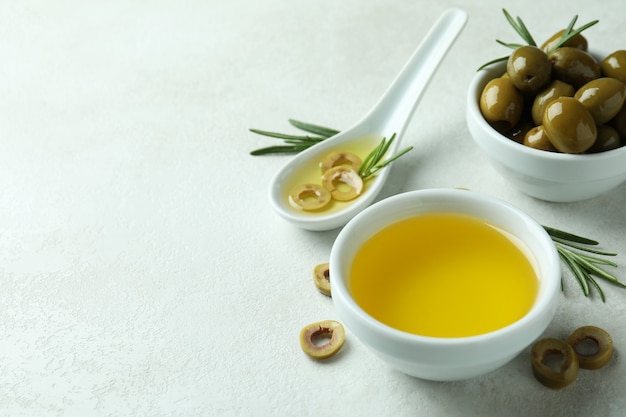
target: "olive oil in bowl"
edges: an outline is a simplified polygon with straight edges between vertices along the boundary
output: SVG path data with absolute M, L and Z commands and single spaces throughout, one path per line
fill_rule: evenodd
M 522 244 L 513 236 L 480 219 L 467 215 L 452 213 L 424 213 L 391 224 L 373 235 L 357 251 L 350 270 L 349 289 L 356 303 L 373 318 L 395 329 L 418 335 L 443 338 L 469 337 L 491 332 L 507 326 L 524 317 L 534 304 L 540 286 L 537 274 Z

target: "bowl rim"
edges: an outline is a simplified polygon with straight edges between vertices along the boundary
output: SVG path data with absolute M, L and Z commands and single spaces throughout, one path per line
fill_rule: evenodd
M 525 212 L 505 201 L 479 192 L 457 189 L 432 188 L 405 192 L 377 202 L 353 218 L 340 232 L 331 250 L 330 261 L 330 273 L 333 278 L 333 302 L 350 311 L 352 315 L 359 317 L 359 323 L 388 340 L 392 340 L 407 344 L 417 343 L 434 347 L 444 347 L 479 344 L 513 334 L 533 324 L 548 309 L 560 287 L 560 266 L 556 249 L 545 229 Z M 541 250 L 546 250 L 545 267 L 548 277 L 541 280 L 539 292 L 531 309 L 520 319 L 502 328 L 489 332 L 471 336 L 457 337 L 437 337 L 415 334 L 396 329 L 376 319 L 359 306 L 350 294 L 347 284 L 349 278 L 343 275 L 338 265 L 346 262 L 345 253 L 351 249 L 350 238 L 358 228 L 367 223 L 369 218 L 407 203 L 414 204 L 421 198 L 441 198 L 473 199 L 481 204 L 494 206 L 501 210 L 507 211 L 526 226 L 542 245 Z M 383 225 L 375 228 L 368 235 L 369 237 L 386 226 L 421 212 L 415 212 L 402 217 L 397 217 Z M 533 255 L 541 249 L 528 248 Z
M 479 70 L 476 73 L 472 78 L 468 89 L 467 104 L 467 114 L 478 126 L 485 133 L 495 140 L 501 145 L 513 151 L 518 152 L 533 157 L 538 157 L 543 159 L 561 161 L 565 162 L 570 161 L 576 162 L 585 161 L 601 161 L 616 158 L 621 158 L 626 156 L 626 144 L 618 148 L 607 151 L 590 154 L 570 154 L 545 151 L 531 148 L 523 145 L 505 136 L 497 131 L 485 120 L 480 111 L 479 104 L 480 95 L 485 85 L 499 73 L 503 72 L 506 62 L 499 62 Z

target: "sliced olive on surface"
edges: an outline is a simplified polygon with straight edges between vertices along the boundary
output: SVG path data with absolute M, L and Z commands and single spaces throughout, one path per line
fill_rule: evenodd
M 335 355 L 343 346 L 345 339 L 345 330 L 342 324 L 333 320 L 326 320 L 319 322 L 310 324 L 304 327 L 300 333 L 300 344 L 303 351 L 312 358 L 319 359 L 326 359 Z
M 562 389 L 574 382 L 577 377 L 579 368 L 578 357 L 571 345 L 562 340 L 554 338 L 546 338 L 538 341 L 531 347 L 531 362 L 533 374 L 537 380 L 545 386 L 554 389 Z
M 533 46 L 521 46 L 513 51 L 509 57 L 507 63 L 507 72 L 515 87 L 521 91 L 530 92 L 537 91 L 544 86 L 550 81 L 551 73 L 551 64 L 545 52 L 538 48 Z
M 330 274 L 329 267 L 329 263 L 322 263 L 314 266 L 313 274 L 314 282 L 318 291 L 327 296 L 331 297 Z
M 589 111 L 597 124 L 603 124 L 607 122 L 617 115 L 621 109 L 626 98 L 626 84 L 616 79 L 608 77 L 602 77 L 590 81 L 578 89 L 573 96 L 584 105 Z
M 593 326 L 584 326 L 577 329 L 567 338 L 566 342 L 571 345 L 578 358 L 580 368 L 596 370 L 603 367 L 610 361 L 613 351 L 613 342 L 609 333 L 599 327 Z
M 339 166 L 348 166 L 352 168 L 357 171 L 360 167 L 362 162 L 361 158 L 354 154 L 349 152 L 333 152 L 325 157 L 322 161 L 320 165 L 322 173 L 323 173 L 334 167 Z
M 544 112 L 543 119 L 543 127 L 554 147 L 560 152 L 578 154 L 584 152 L 592 146 L 596 140 L 597 136 L 597 130 L 596 125 L 590 113 L 584 105 L 574 98 L 570 97 L 560 97 L 549 103 Z
M 490 124 L 497 130 L 501 132 L 505 132 L 517 125 L 521 118 L 523 109 L 523 97 L 521 93 L 513 84 L 509 76 L 506 78 L 500 77 L 489 81 L 481 93 L 480 102 L 480 108 L 484 118 Z
M 580 49 L 572 47 L 563 47 L 557 49 L 549 54 L 549 59 L 552 63 L 552 70 L 553 78 L 558 79 L 574 86 L 574 88 L 578 88 L 592 80 L 600 77 L 601 73 L 600 65 L 592 55 Z
M 309 211 L 319 210 L 328 204 L 331 200 L 331 193 L 326 189 L 320 185 L 316 184 L 303 184 L 293 189 L 289 196 L 289 202 L 292 207 L 302 210 Z
M 357 171 L 349 167 L 340 165 L 330 169 L 323 174 L 322 179 L 323 186 L 329 191 L 333 199 L 340 201 L 348 201 L 358 197 L 361 193 L 364 186 L 363 181 Z
M 578 34 L 572 37 L 565 42 L 561 47 L 572 47 L 580 49 L 586 51 L 588 50 L 588 41 L 582 34 L 578 33 Z M 553 35 L 541 45 L 541 49 L 546 53 L 548 53 L 552 51 L 560 41 L 566 29 L 562 29 Z
M 601 66 L 602 74 L 607 77 L 611 77 L 619 80 L 626 83 L 626 50 L 617 50 L 610 54 L 601 61 Z
M 532 118 L 535 125 L 541 125 L 544 111 L 546 106 L 555 99 L 561 97 L 571 97 L 575 95 L 575 90 L 573 86 L 562 81 L 558 80 L 554 80 L 540 91 L 537 94 L 534 99 L 531 110 Z

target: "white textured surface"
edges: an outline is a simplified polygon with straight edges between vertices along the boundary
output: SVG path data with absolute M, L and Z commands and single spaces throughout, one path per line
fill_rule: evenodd
M 616 261 L 626 265 L 626 185 L 600 198 L 576 204 L 551 204 L 533 200 L 509 188 L 470 141 L 464 118 L 465 89 L 477 65 L 507 52 L 493 40 L 518 40 L 501 15 L 502 3 L 494 0 L 472 3 L 444 0 L 437 2 L 354 0 L 342 1 L 163 0 L 157 1 L 0 1 L 0 416 L 212 416 L 285 415 L 507 416 L 624 415 L 626 370 L 622 354 L 626 348 L 626 291 L 604 284 L 608 303 L 584 298 L 568 274 L 560 310 L 546 334 L 562 338 L 579 325 L 596 324 L 612 332 L 618 350 L 606 370 L 581 373 L 575 385 L 557 393 L 544 388 L 533 379 L 526 352 L 500 370 L 477 379 L 453 383 L 434 383 L 413 379 L 386 368 L 349 334 L 343 352 L 325 364 L 311 361 L 299 350 L 298 332 L 306 323 L 336 317 L 331 301 L 315 291 L 310 275 L 313 265 L 327 260 L 336 232 L 304 232 L 285 223 L 272 212 L 266 198 L 269 181 L 286 157 L 250 157 L 249 150 L 272 143 L 272 139 L 251 135 L 247 127 L 286 131 L 289 116 L 343 129 L 362 116 L 379 97 L 439 14 L 449 6 L 465 7 L 471 19 L 427 91 L 404 140 L 417 149 L 396 163 L 382 197 L 417 188 L 462 186 L 485 192 L 516 204 L 543 223 L 595 237 L 606 247 L 621 252 Z M 503 5 L 523 18 L 541 40 L 579 14 L 581 23 L 598 17 L 600 24 L 588 32 L 589 41 L 607 50 L 626 48 L 621 32 L 626 13 L 618 0 L 604 2 L 601 10 L 590 1 L 575 0 L 560 5 L 533 0 L 521 6 Z

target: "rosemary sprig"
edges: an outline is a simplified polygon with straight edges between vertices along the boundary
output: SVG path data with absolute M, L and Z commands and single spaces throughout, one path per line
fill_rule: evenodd
M 502 9 L 506 19 L 513 28 L 520 36 L 524 40 L 525 44 L 513 43 L 506 42 L 496 39 L 496 42 L 510 49 L 516 49 L 524 45 L 537 46 L 537 44 L 524 23 L 520 17 L 513 18 L 506 9 Z M 561 47 L 572 38 L 592 26 L 598 23 L 598 20 L 594 20 L 586 24 L 575 30 L 573 29 L 579 15 L 575 15 L 564 31 L 560 40 L 551 50 L 547 52 L 548 54 Z M 478 71 L 486 67 L 496 63 L 508 60 L 509 56 L 498 58 L 488 62 L 479 67 Z
M 607 252 L 588 247 L 599 245 L 597 241 L 549 227 L 543 226 L 550 236 L 555 244 L 558 254 L 562 261 L 570 270 L 579 284 L 585 296 L 590 296 L 590 285 L 597 291 L 602 301 L 605 302 L 605 295 L 594 276 L 605 280 L 622 288 L 626 288 L 626 285 L 620 282 L 616 276 L 602 268 L 605 266 L 617 267 L 617 264 L 607 259 L 601 258 L 595 255 L 606 256 L 616 256 L 616 253 Z M 585 253 L 591 253 L 591 256 Z
M 533 46 L 537 46 L 537 45 L 524 23 L 520 17 L 516 17 L 516 20 L 510 15 L 506 9 L 502 9 L 503 13 L 505 17 L 509 23 L 513 28 L 520 36 L 525 41 L 527 45 Z
M 413 146 L 410 146 L 397 153 L 384 161 L 381 161 L 395 139 L 396 135 L 395 132 L 388 141 L 384 136 L 381 141 L 368 155 L 363 161 L 357 173 L 363 178 L 364 181 L 370 178 L 383 168 L 400 157 L 413 149 Z
M 559 42 L 548 52 L 552 52 L 562 46 L 568 41 L 572 38 L 588 28 L 598 23 L 600 20 L 594 20 L 580 27 L 579 29 L 572 31 L 573 27 L 578 19 L 578 14 L 572 20 L 565 30 Z
M 293 135 L 267 131 L 253 128 L 249 129 L 252 132 L 261 135 L 281 139 L 284 141 L 285 145 L 279 146 L 273 146 L 257 149 L 250 152 L 250 154 L 255 156 L 280 153 L 298 153 L 330 137 L 335 135 L 340 132 L 333 129 L 292 119 L 289 119 L 289 123 L 296 128 L 306 132 L 311 133 L 318 136 L 300 135 Z

